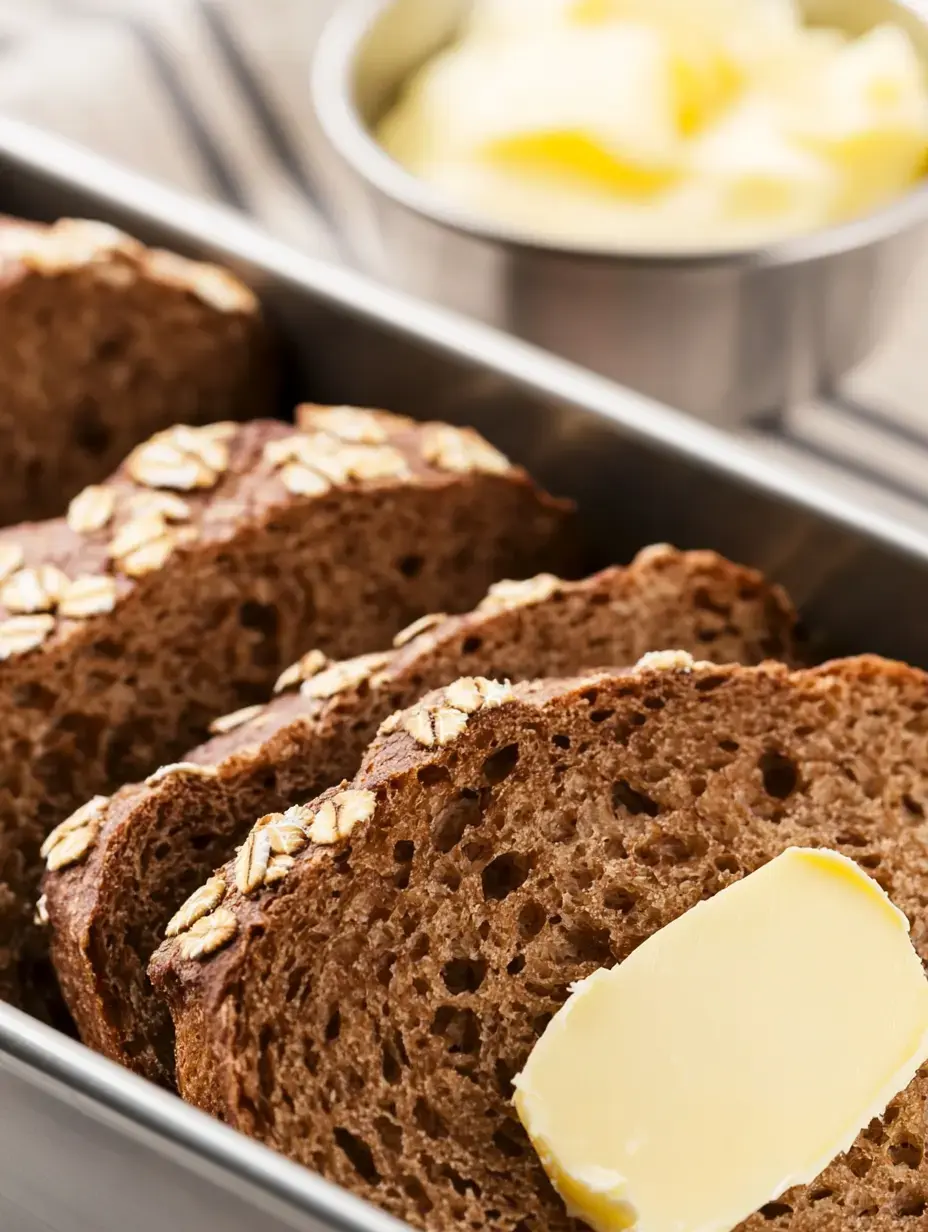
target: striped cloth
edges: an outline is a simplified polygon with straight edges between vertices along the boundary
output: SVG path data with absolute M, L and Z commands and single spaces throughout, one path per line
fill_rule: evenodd
M 0 112 L 57 132 L 146 173 L 253 214 L 284 239 L 324 254 L 331 245 L 314 206 L 311 161 L 306 137 L 309 108 L 308 63 L 318 29 L 335 0 L 0 0 Z
M 310 135 L 309 62 L 318 30 L 337 0 L 0 0 L 0 112 L 48 128 L 146 173 L 254 215 L 283 240 L 332 258 L 337 252 L 317 209 Z M 928 529 L 928 423 L 924 357 L 928 350 L 928 245 L 922 261 L 910 272 L 906 308 L 891 339 L 832 402 L 798 408 L 746 434 L 755 447 L 805 471 L 814 482 L 853 489 L 860 500 Z

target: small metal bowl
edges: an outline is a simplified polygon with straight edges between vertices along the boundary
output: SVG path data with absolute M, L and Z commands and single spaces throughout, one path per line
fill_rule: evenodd
M 453 37 L 469 7 L 469 0 L 340 0 L 317 45 L 312 75 L 313 98 L 322 141 L 319 174 L 328 205 L 352 259 L 372 273 L 421 296 L 468 313 L 714 423 L 731 426 L 827 392 L 869 354 L 890 323 L 928 220 L 928 181 L 872 216 L 762 248 L 691 255 L 593 252 L 534 241 L 467 214 L 399 166 L 380 147 L 371 133 L 410 73 Z M 918 15 L 916 0 L 805 0 L 808 20 L 858 33 L 889 19 L 906 28 L 928 66 L 928 23 Z

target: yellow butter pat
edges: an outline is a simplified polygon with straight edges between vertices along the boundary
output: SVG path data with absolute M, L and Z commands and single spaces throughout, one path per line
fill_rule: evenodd
M 910 1081 L 928 1056 L 928 981 L 908 935 L 908 922 L 877 884 L 851 861 L 835 852 L 794 848 L 691 910 L 649 938 L 619 968 L 599 971 L 579 984 L 543 1033 L 516 1082 L 515 1106 L 547 1172 L 571 1212 L 600 1232 L 727 1232 L 792 1186 L 812 1181 Z

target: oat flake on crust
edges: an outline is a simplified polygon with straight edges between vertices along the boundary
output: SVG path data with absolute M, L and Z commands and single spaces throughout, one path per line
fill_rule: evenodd
M 376 806 L 376 797 L 372 791 L 357 789 L 347 789 L 339 792 L 321 805 L 314 813 L 308 833 L 312 842 L 318 845 L 331 845 L 349 836 L 356 825 L 368 821 L 373 817 Z
M 219 906 L 213 912 L 198 919 L 179 939 L 179 952 L 184 959 L 192 960 L 208 957 L 230 942 L 235 936 L 238 930 L 238 922 L 233 912 L 224 906 Z
M 224 899 L 227 885 L 221 876 L 213 876 L 190 896 L 172 917 L 165 928 L 165 936 L 171 938 L 189 930 L 197 921 L 213 912 Z

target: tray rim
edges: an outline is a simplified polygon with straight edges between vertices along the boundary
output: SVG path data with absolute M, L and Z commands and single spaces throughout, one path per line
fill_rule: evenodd
M 278 239 L 234 209 L 202 200 L 115 163 L 75 143 L 16 120 L 0 116 L 0 162 L 13 163 L 28 172 L 105 199 L 114 208 L 178 236 L 178 242 L 209 250 L 215 259 L 256 268 L 334 308 L 370 323 L 385 333 L 408 338 L 430 350 L 499 374 L 536 397 L 579 407 L 612 423 L 631 439 L 778 500 L 924 563 L 928 563 L 928 532 L 908 524 L 901 516 L 870 510 L 838 492 L 818 485 L 786 463 L 770 459 L 729 433 L 651 399 L 499 330 L 389 287 L 344 266 L 318 258 Z

